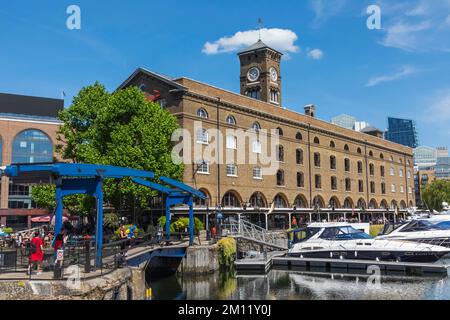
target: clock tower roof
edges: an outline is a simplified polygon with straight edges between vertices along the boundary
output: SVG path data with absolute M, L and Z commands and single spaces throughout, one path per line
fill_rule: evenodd
M 245 54 L 247 53 L 264 49 L 269 49 L 274 51 L 282 55 L 283 55 L 282 53 L 272 48 L 265 44 L 262 40 L 258 40 L 258 41 L 249 47 L 242 51 L 237 54 L 240 55 Z

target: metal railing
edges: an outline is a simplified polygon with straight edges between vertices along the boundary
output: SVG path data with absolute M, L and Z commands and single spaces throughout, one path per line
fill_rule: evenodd
M 284 250 L 284 247 L 278 243 L 276 236 L 272 233 L 268 232 L 267 230 L 249 222 L 241 218 L 240 221 L 234 221 L 230 223 L 222 225 L 222 230 L 224 230 L 227 235 L 237 237 L 241 237 L 271 247 L 279 248 Z

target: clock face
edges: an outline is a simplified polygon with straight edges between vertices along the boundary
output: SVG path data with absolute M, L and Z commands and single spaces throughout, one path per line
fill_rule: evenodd
M 272 67 L 270 70 L 270 76 L 272 81 L 275 82 L 276 82 L 278 78 L 278 74 L 276 69 Z
M 248 75 L 247 76 L 249 81 L 254 82 L 258 80 L 260 76 L 260 72 L 258 68 L 254 67 L 248 71 Z

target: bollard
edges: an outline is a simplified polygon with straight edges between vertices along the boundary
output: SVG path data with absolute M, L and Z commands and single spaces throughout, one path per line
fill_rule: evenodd
M 151 288 L 147 288 L 146 291 L 146 300 L 152 300 L 152 290 Z
M 86 241 L 85 246 L 85 268 L 84 272 L 87 274 L 91 272 L 90 253 L 90 242 L 88 241 Z

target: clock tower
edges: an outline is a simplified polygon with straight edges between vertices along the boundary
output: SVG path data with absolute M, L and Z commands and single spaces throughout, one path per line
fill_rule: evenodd
M 281 59 L 283 54 L 269 47 L 260 40 L 258 42 L 238 54 L 240 61 L 240 90 L 241 94 L 259 100 L 281 107 L 281 79 L 280 71 Z

